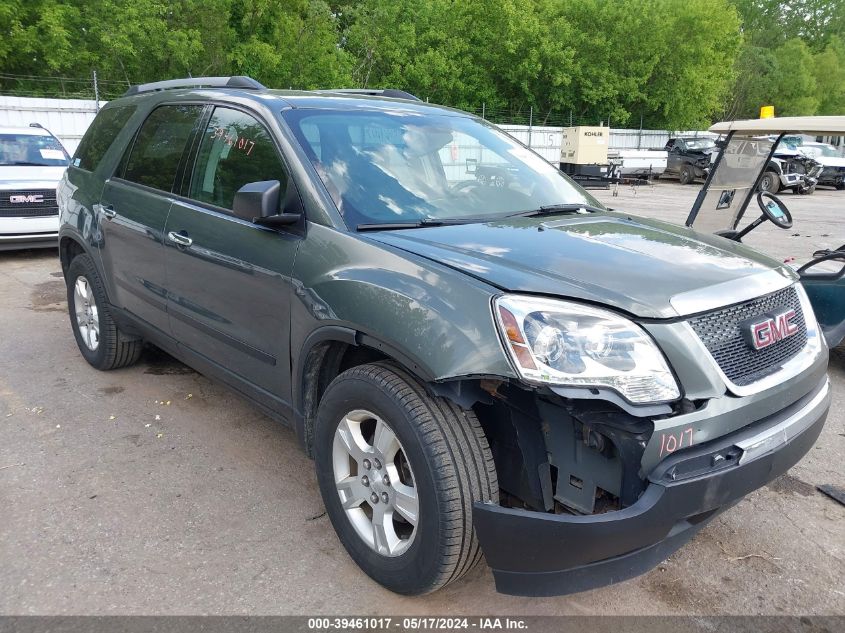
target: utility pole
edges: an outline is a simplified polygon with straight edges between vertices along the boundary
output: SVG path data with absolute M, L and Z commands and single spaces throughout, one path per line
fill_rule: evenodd
M 533 106 L 530 106 L 529 114 L 528 145 L 529 149 L 532 145 L 532 139 L 533 117 Z
M 643 130 L 643 115 L 641 111 L 641 114 L 639 130 L 638 138 L 637 149 L 641 149 Z
M 98 87 L 97 74 L 96 70 L 92 70 L 93 78 L 93 84 L 95 100 L 95 110 L 98 114 L 99 110 L 99 94 Z

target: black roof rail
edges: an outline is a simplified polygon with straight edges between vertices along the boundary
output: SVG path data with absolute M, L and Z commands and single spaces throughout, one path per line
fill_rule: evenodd
M 360 95 L 379 96 L 391 98 L 396 98 L 419 101 L 421 100 L 414 95 L 405 91 L 397 89 L 369 89 L 347 88 L 335 89 L 315 90 L 314 92 L 328 94 L 334 93 Z
M 267 88 L 259 82 L 247 76 L 232 76 L 230 77 L 202 77 L 168 80 L 136 85 L 130 87 L 122 96 L 128 96 L 148 92 L 179 88 L 221 87 L 256 90 L 263 90 Z

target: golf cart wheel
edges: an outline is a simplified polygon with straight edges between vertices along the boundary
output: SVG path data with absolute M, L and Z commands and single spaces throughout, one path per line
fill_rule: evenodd
M 780 190 L 780 181 L 776 172 L 770 170 L 766 170 L 763 175 L 760 182 L 759 189 L 762 191 L 766 191 L 775 194 Z
M 476 415 L 445 399 L 429 395 L 423 385 L 395 364 L 385 362 L 356 366 L 341 374 L 329 385 L 319 404 L 313 441 L 318 481 L 326 510 L 341 543 L 364 572 L 390 590 L 407 596 L 431 592 L 463 576 L 481 560 L 481 551 L 472 525 L 472 509 L 474 502 L 498 502 L 498 486 L 494 464 L 487 441 Z
M 140 356 L 143 346 L 143 340 L 133 337 L 128 337 L 121 333 L 111 314 L 103 285 L 92 260 L 86 253 L 73 258 L 66 274 L 67 292 L 67 302 L 73 331 L 79 350 L 88 363 L 99 370 L 110 370 L 124 367 L 134 364 Z
M 694 179 L 693 171 L 691 166 L 687 165 L 683 165 L 680 170 L 680 174 L 679 178 L 680 184 L 685 185 L 692 183 Z

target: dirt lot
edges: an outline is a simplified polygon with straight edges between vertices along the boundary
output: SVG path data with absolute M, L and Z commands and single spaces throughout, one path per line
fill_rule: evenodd
M 160 353 L 148 352 L 136 367 L 106 374 L 91 369 L 78 354 L 68 323 L 63 282 L 55 251 L 0 253 L 0 413 L 0 614 L 641 614 L 845 614 L 845 508 L 815 490 L 817 484 L 845 485 L 845 354 L 832 354 L 833 409 L 818 444 L 789 474 L 753 494 L 713 522 L 685 548 L 647 575 L 615 586 L 563 598 L 529 599 L 496 595 L 490 571 L 482 567 L 461 582 L 434 595 L 413 599 L 392 595 L 359 572 L 339 544 L 324 514 L 311 462 L 298 451 L 293 432 L 266 418 L 232 393 Z M 747 242 L 779 257 L 805 257 L 815 249 L 845 243 L 845 192 L 819 191 L 808 197 L 784 195 L 797 221 L 793 232 L 764 227 Z M 661 183 L 652 188 L 598 192 L 598 197 L 620 210 L 682 222 L 697 188 Z

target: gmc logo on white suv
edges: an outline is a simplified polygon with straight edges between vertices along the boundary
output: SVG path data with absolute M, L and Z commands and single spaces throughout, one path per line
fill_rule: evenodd
M 10 203 L 14 204 L 37 203 L 43 203 L 44 199 L 43 195 L 37 194 L 33 194 L 29 195 L 11 195 L 9 198 Z
M 757 350 L 766 348 L 782 340 L 795 334 L 799 331 L 799 326 L 793 322 L 797 314 L 793 308 L 789 310 L 769 317 L 764 320 L 751 323 L 748 327 L 748 339 L 752 347 Z

